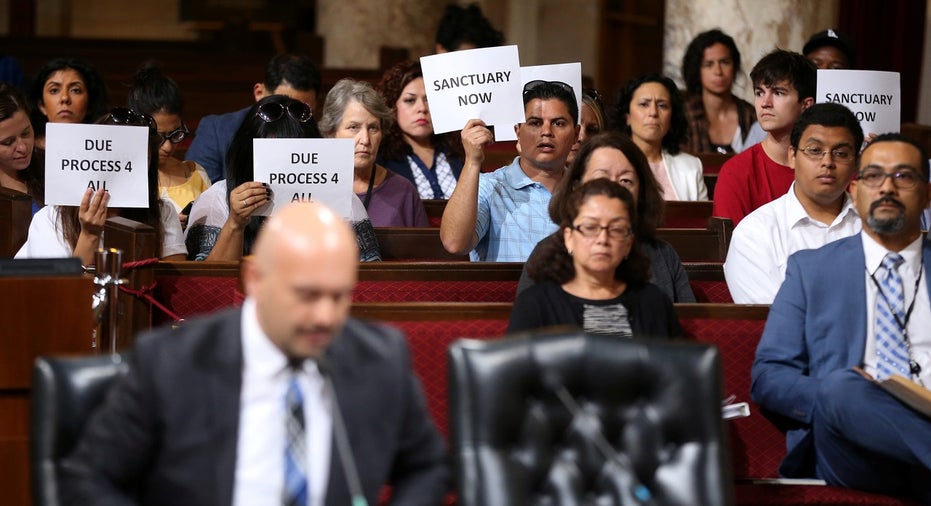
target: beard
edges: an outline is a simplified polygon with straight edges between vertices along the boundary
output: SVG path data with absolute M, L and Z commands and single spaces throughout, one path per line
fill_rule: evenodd
M 902 203 L 891 197 L 883 197 L 871 204 L 866 222 L 870 229 L 879 234 L 892 234 L 897 233 L 903 230 L 905 223 L 905 207 Z M 887 203 L 892 204 L 900 208 L 901 213 L 893 218 L 877 218 L 874 214 L 875 209 L 880 205 Z

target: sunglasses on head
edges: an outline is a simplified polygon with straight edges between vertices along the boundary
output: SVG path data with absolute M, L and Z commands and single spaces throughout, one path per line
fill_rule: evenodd
M 268 102 L 259 106 L 256 113 L 257 116 L 267 123 L 275 122 L 282 118 L 286 112 L 290 116 L 297 121 L 303 123 L 308 121 L 313 117 L 310 107 L 306 104 L 297 100 L 293 100 L 285 104 L 274 102 Z
M 146 114 L 137 112 L 129 108 L 122 107 L 112 108 L 102 122 L 108 124 L 136 126 L 144 126 L 149 128 L 150 134 L 157 133 L 157 125 L 154 119 L 150 116 Z
M 183 122 L 180 127 L 167 133 L 157 132 L 156 133 L 160 139 L 160 145 L 167 141 L 173 144 L 179 144 L 191 133 Z
M 602 95 L 595 89 L 591 88 L 584 88 L 582 92 L 583 97 L 587 97 L 594 101 L 599 107 L 604 108 Z
M 574 95 L 574 91 L 572 87 L 564 82 L 558 81 L 533 80 L 525 84 L 523 88 L 523 95 L 539 87 L 547 85 L 555 86 L 569 93 Z

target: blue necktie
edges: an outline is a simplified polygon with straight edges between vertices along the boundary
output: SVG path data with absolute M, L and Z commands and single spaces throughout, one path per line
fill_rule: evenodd
M 308 506 L 307 459 L 303 402 L 303 396 L 298 381 L 296 371 L 292 371 L 285 399 L 286 417 L 286 436 L 284 478 L 284 487 L 282 501 L 283 506 Z
M 876 379 L 885 379 L 894 374 L 898 374 L 910 379 L 909 355 L 903 327 L 906 320 L 904 298 L 903 281 L 896 268 L 904 262 L 903 257 L 895 253 L 888 253 L 883 260 L 880 271 L 880 284 L 881 290 L 877 297 L 876 306 L 876 340 L 877 368 Z

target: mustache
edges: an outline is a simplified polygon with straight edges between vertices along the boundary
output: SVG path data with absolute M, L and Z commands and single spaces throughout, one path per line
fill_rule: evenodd
M 904 211 L 906 206 L 901 202 L 892 197 L 887 195 L 871 203 L 870 208 L 871 213 L 879 206 L 885 204 L 890 204 L 894 205 Z

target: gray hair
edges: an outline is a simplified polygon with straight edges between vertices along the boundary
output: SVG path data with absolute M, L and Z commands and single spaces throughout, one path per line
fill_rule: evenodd
M 383 130 L 392 118 L 391 110 L 386 106 L 382 97 L 369 83 L 348 78 L 344 78 L 337 82 L 327 94 L 323 108 L 323 113 L 318 122 L 318 127 L 323 136 L 332 137 L 341 121 L 345 110 L 349 103 L 354 100 L 359 103 L 370 113 L 379 119 Z

